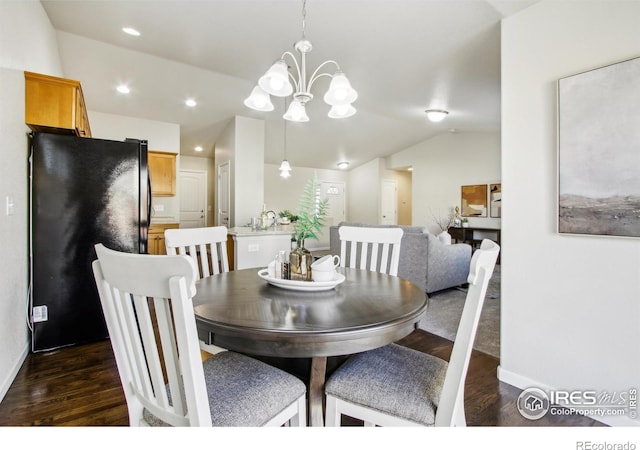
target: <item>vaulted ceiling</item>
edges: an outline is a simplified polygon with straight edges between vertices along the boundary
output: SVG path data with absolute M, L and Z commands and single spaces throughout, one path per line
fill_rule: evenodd
M 531 0 L 308 0 L 306 7 L 306 36 L 314 46 L 307 60 L 309 73 L 326 59 L 336 60 L 360 95 L 354 104 L 358 114 L 343 120 L 327 118 L 328 107 L 322 99 L 329 79 L 320 79 L 312 88 L 315 98 L 308 106 L 309 123 L 286 123 L 287 155 L 291 165 L 335 169 L 338 161 L 347 160 L 354 167 L 376 157 L 384 157 L 441 133 L 456 131 L 497 131 L 500 126 L 500 20 L 536 2 Z M 302 33 L 302 0 L 136 0 L 99 0 L 95 1 L 41 0 L 52 24 L 58 31 L 58 41 L 65 76 L 81 81 L 89 110 L 181 124 L 181 154 L 210 157 L 219 134 L 235 115 L 265 119 L 266 129 L 265 163 L 279 164 L 283 156 L 285 131 L 283 98 L 273 98 L 275 112 L 255 112 L 242 104 L 260 77 L 284 51 L 291 51 Z M 450 115 L 440 123 L 427 122 L 425 108 L 447 109 Z M 115 92 L 116 85 L 127 82 L 132 90 L 127 96 Z M 138 29 L 142 34 L 136 38 L 121 32 L 124 26 Z M 188 97 L 198 101 L 193 109 L 183 103 Z M 193 151 L 197 144 L 205 148 L 201 154 Z

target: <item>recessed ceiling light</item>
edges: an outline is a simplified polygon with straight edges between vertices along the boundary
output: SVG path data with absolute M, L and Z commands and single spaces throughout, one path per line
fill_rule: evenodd
M 123 84 L 122 84 L 118 86 L 117 87 L 117 91 L 123 94 L 127 94 L 130 93 L 130 90 L 128 86 Z
M 349 162 L 344 161 L 346 162 L 341 162 L 337 164 L 337 167 L 344 170 L 345 169 L 349 166 Z
M 193 149 L 197 152 L 202 152 L 203 150 L 204 149 L 200 146 L 197 146 Z
M 129 27 L 125 27 L 121 30 L 127 34 L 134 36 L 140 36 L 141 33 L 137 30 L 133 28 Z
M 435 109 L 429 109 L 425 111 L 429 120 L 433 122 L 439 122 L 443 120 L 449 113 L 448 111 Z
M 407 170 L 411 172 L 412 170 L 413 172 L 413 167 L 408 167 L 408 169 Z
M 197 103 L 194 99 L 190 98 L 185 101 L 185 104 L 190 107 L 194 107 L 198 104 Z

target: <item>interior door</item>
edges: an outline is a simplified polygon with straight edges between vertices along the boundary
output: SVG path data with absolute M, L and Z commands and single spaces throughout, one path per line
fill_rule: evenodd
M 187 228 L 206 227 L 207 197 L 207 175 L 206 171 L 180 170 L 179 176 L 180 214 L 180 228 Z
M 397 186 L 395 180 L 382 180 L 381 193 L 381 211 L 380 224 L 387 225 L 397 225 Z
M 230 162 L 226 162 L 218 166 L 218 179 L 217 200 L 218 216 L 217 225 L 225 226 L 229 229 L 230 203 Z
M 345 182 L 340 182 L 320 181 L 320 199 L 328 199 L 328 213 L 325 227 L 321 231 L 317 245 L 318 248 L 329 248 L 329 235 L 330 237 L 329 226 L 336 225 L 345 220 Z

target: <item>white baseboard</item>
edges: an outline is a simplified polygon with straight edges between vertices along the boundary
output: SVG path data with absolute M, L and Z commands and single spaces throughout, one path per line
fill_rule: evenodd
M 30 351 L 30 341 L 27 341 L 18 359 L 13 366 L 0 386 L 0 403 L 1 403 L 12 384 L 16 376 L 23 364 Z
M 503 369 L 499 364 L 497 370 L 497 376 L 499 380 L 513 386 L 523 390 L 529 388 L 536 387 L 548 393 L 549 392 L 558 389 L 524 376 L 508 370 Z M 594 416 L 586 415 L 590 418 L 609 426 L 622 427 L 636 427 L 640 426 L 640 419 L 634 420 L 627 416 Z

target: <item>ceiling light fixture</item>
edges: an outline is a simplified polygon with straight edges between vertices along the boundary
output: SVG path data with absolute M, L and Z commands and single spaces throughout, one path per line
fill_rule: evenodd
M 344 162 L 339 162 L 337 165 L 338 168 L 343 170 L 348 168 L 349 164 L 349 162 L 343 161 Z
M 198 104 L 197 103 L 194 99 L 190 98 L 185 101 L 185 105 L 189 107 L 194 107 Z
M 128 86 L 123 84 L 120 85 L 116 87 L 117 91 L 123 94 L 127 94 L 130 93 L 130 90 Z
M 293 99 L 282 118 L 296 122 L 308 122 L 309 118 L 306 113 L 306 104 L 314 98 L 311 89 L 315 81 L 321 77 L 326 76 L 331 78 L 329 88 L 324 97 L 324 101 L 332 107 L 328 115 L 332 118 L 344 118 L 352 116 L 356 111 L 352 104 L 357 98 L 358 94 L 351 86 L 349 81 L 336 62 L 332 60 L 328 60 L 319 65 L 307 82 L 306 54 L 312 50 L 312 43 L 305 38 L 306 0 L 303 0 L 302 11 L 302 38 L 294 44 L 294 48 L 300 53 L 301 62 L 299 64 L 293 53 L 286 51 L 258 81 L 258 85 L 253 89 L 251 95 L 243 102 L 247 107 L 260 111 L 273 111 L 273 105 L 270 99 L 270 95 L 285 97 L 292 95 Z M 335 65 L 337 71 L 332 75 L 326 72 L 318 72 L 327 64 Z M 292 60 L 295 66 L 296 73 L 292 75 L 285 60 L 286 55 Z
M 197 152 L 202 152 L 203 150 L 204 149 L 200 146 L 196 146 L 195 148 L 194 146 L 194 150 Z
M 433 109 L 429 109 L 425 111 L 429 120 L 432 122 L 439 122 L 443 120 L 449 113 L 448 111 L 444 110 Z
M 125 27 L 121 30 L 127 34 L 134 36 L 140 36 L 141 34 L 139 31 L 133 28 L 129 27 Z

